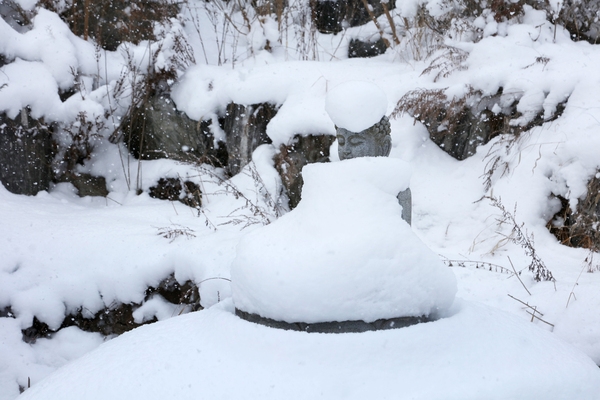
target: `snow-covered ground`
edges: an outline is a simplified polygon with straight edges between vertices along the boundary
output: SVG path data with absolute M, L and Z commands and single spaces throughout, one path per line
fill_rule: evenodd
M 505 149 L 502 135 L 480 147 L 475 155 L 461 162 L 452 158 L 430 141 L 426 128 L 406 115 L 392 120 L 393 157 L 410 164 L 413 205 L 412 231 L 443 260 L 456 260 L 451 269 L 458 281 L 458 298 L 501 309 L 577 348 L 600 365 L 600 266 L 585 263 L 590 251 L 564 247 L 545 228 L 559 206 L 552 194 L 565 196 L 574 208 L 587 189 L 587 182 L 600 170 L 600 86 L 598 46 L 572 41 L 566 31 L 547 22 L 545 14 L 528 8 L 519 22 L 497 23 L 491 18 L 477 18 L 482 40 L 458 36 L 446 42 L 468 53 L 463 66 L 441 80 L 423 72 L 432 60 L 417 57 L 406 34 L 402 44 L 373 59 L 346 59 L 347 39 L 375 30 L 374 23 L 335 36 L 316 34 L 313 60 L 306 61 L 297 35 L 284 45 L 277 41 L 277 24 L 268 20 L 229 47 L 215 39 L 213 25 L 202 12 L 201 3 L 191 2 L 183 26 L 175 25 L 172 32 L 183 29 L 195 53 L 197 64 L 186 69 L 172 94 L 178 108 L 194 119 L 212 118 L 230 102 L 253 104 L 269 101 L 282 105 L 266 129 L 274 145 L 259 147 L 252 158 L 265 186 L 261 192 L 247 169 L 230 181 L 265 211 L 264 223 L 274 218 L 263 198 L 266 191 L 276 196 L 279 180 L 270 160 L 281 143 L 288 143 L 294 134 L 335 134 L 334 125 L 325 109 L 328 90 L 348 81 L 366 81 L 378 86 L 388 98 L 388 116 L 401 96 L 416 88 L 445 88 L 448 95 L 462 96 L 471 87 L 491 96 L 504 89 L 498 110 L 517 99 L 524 126 L 541 110 L 549 119 L 559 103 L 569 98 L 562 116 L 524 133 L 514 145 Z M 202 305 L 208 307 L 232 295 L 227 280 L 205 280 L 214 277 L 228 278 L 240 239 L 262 225 L 222 225 L 240 215 L 251 215 L 243 199 L 223 192 L 211 172 L 167 160 L 140 162 L 129 157 L 124 148 L 100 139 L 92 158 L 81 170 L 106 176 L 110 192 L 108 198 L 78 198 L 70 184 L 61 184 L 34 197 L 16 196 L 0 186 L 0 311 L 9 305 L 16 318 L 0 318 L 0 400 L 9 400 L 19 395 L 19 386 L 35 385 L 50 373 L 102 344 L 105 338 L 72 327 L 29 345 L 21 340 L 21 330 L 30 326 L 34 316 L 56 330 L 66 315 L 80 309 L 94 313 L 111 304 L 143 301 L 145 290 L 173 273 L 178 280 L 199 282 Z M 119 103 L 111 92 L 129 54 L 140 64 L 147 62 L 146 45 L 122 47 L 116 52 L 96 52 L 93 45 L 72 35 L 56 15 L 40 10 L 29 33 L 18 33 L 0 19 L 0 51 L 15 56 L 17 61 L 0 68 L 0 110 L 14 117 L 27 104 L 34 116 L 57 122 L 72 119 L 82 110 L 96 116 Z M 142 170 L 140 188 L 146 189 L 162 176 L 184 176 L 200 184 L 203 189 L 203 215 L 181 204 L 155 200 L 128 187 Z M 535 250 L 557 282 L 535 282 L 527 267 L 531 260 L 525 249 L 507 239 L 513 226 L 498 223 L 503 213 L 484 196 L 496 197 L 534 239 Z M 157 300 L 138 313 L 138 320 L 176 317 L 183 310 Z M 508 169 L 506 175 L 493 174 L 491 190 L 484 189 L 483 178 L 490 153 L 496 150 Z M 61 103 L 56 91 L 72 84 L 71 66 L 81 72 L 82 94 Z M 193 233 L 170 240 L 159 235 L 162 229 L 180 226 Z M 394 13 L 410 17 L 415 2 L 407 2 Z M 168 57 L 170 32 L 165 36 L 163 50 Z M 331 161 L 339 163 L 334 142 Z M 263 50 L 267 39 L 272 50 Z M 432 11 L 438 2 L 429 2 Z

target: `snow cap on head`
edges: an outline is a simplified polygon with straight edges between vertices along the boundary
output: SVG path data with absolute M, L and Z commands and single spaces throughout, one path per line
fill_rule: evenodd
M 335 87 L 327 94 L 326 101 L 326 111 L 336 126 L 354 132 L 360 132 L 378 123 L 387 111 L 387 97 L 384 91 L 378 86 L 372 83 L 364 81 L 348 81 Z

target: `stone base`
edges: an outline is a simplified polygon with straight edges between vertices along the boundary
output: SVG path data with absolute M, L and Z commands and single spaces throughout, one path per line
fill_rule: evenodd
M 234 313 L 241 319 L 269 327 L 278 329 L 300 331 L 311 333 L 357 333 L 371 331 L 385 330 L 403 328 L 425 322 L 430 322 L 435 320 L 426 316 L 414 317 L 403 317 L 387 319 L 380 319 L 370 323 L 361 320 L 353 321 L 330 322 L 312 323 L 301 323 L 303 322 L 291 323 L 274 320 L 240 310 L 236 308 Z

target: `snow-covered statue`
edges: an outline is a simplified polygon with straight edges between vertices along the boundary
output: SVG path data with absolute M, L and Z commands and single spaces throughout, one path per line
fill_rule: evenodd
M 340 85 L 333 89 L 327 96 L 326 110 L 336 125 L 336 133 L 338 145 L 338 153 L 340 160 L 350 159 L 360 157 L 388 157 L 391 150 L 391 128 L 389 120 L 385 115 L 387 108 L 387 99 L 385 93 L 376 85 L 366 82 L 349 82 Z M 410 226 L 412 219 L 412 197 L 410 187 L 398 194 L 397 198 L 403 210 L 402 217 Z
M 423 243 L 403 220 L 396 195 L 408 187 L 410 176 L 409 164 L 399 159 L 388 157 L 359 157 L 341 162 L 308 164 L 302 170 L 303 179 L 302 199 L 296 208 L 272 223 L 245 235 L 237 247 L 237 253 L 231 267 L 232 295 L 237 315 L 245 320 L 276 328 L 309 332 L 340 333 L 391 329 L 437 320 L 453 303 L 457 288 L 454 274 L 440 260 L 438 256 Z

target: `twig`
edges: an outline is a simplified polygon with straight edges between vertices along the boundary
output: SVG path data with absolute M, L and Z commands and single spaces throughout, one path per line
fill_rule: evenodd
M 536 315 L 534 314 L 536 313 L 531 313 L 530 311 L 526 310 L 527 313 L 532 316 L 532 321 L 534 317 L 536 319 L 537 319 L 546 324 L 549 325 L 553 328 L 555 327 L 555 325 L 544 320 Z
M 203 280 L 199 282 L 198 281 L 198 286 L 199 285 L 204 282 L 212 280 L 224 280 L 230 282 L 231 282 L 231 280 L 227 278 L 221 277 L 212 277 Z
M 362 0 L 362 2 L 367 12 L 374 23 L 382 38 L 387 48 L 389 48 L 390 44 L 388 40 L 384 37 L 385 34 L 383 30 L 369 4 L 367 0 Z
M 524 227 L 524 223 L 518 224 L 515 218 L 516 212 L 516 204 L 513 213 L 510 212 L 505 208 L 500 199 L 492 196 L 483 196 L 490 201 L 492 205 L 500 210 L 503 217 L 498 219 L 498 227 L 506 223 L 512 227 L 511 234 L 505 237 L 513 243 L 522 247 L 526 255 L 530 257 L 531 261 L 528 269 L 534 274 L 534 280 L 538 282 L 543 281 L 550 281 L 555 282 L 555 278 L 538 255 L 534 245 L 533 235 L 530 235 Z
M 397 35 L 396 28 L 392 17 L 387 6 L 386 2 L 381 1 L 381 4 L 387 19 L 390 25 L 390 27 L 392 31 L 392 36 L 396 45 L 400 45 L 400 41 Z
M 510 270 L 500 265 L 484 261 L 460 260 L 454 260 L 448 259 L 443 256 L 446 259 L 442 260 L 448 267 L 452 267 L 456 266 L 465 268 L 467 264 L 475 264 L 475 269 L 483 269 L 484 265 L 488 271 L 493 271 L 503 273 L 505 272 L 511 274 L 513 273 Z
M 578 284 L 578 282 L 584 270 L 587 265 L 585 262 L 577 278 L 576 282 L 575 282 L 569 295 L 569 297 L 567 301 L 566 308 L 568 307 L 571 297 L 572 295 L 577 301 L 574 291 L 575 288 Z M 586 260 L 588 259 L 586 256 Z
M 531 306 L 527 303 L 526 303 L 519 299 L 509 294 L 507 294 L 509 297 L 517 301 L 526 306 L 526 307 L 531 309 L 534 310 L 534 313 L 537 313 L 543 316 L 543 313 L 540 312 L 535 308 Z
M 531 293 L 524 284 L 516 270 L 509 256 L 508 258 L 514 272 L 517 277 L 517 278 L 529 295 L 531 296 Z

